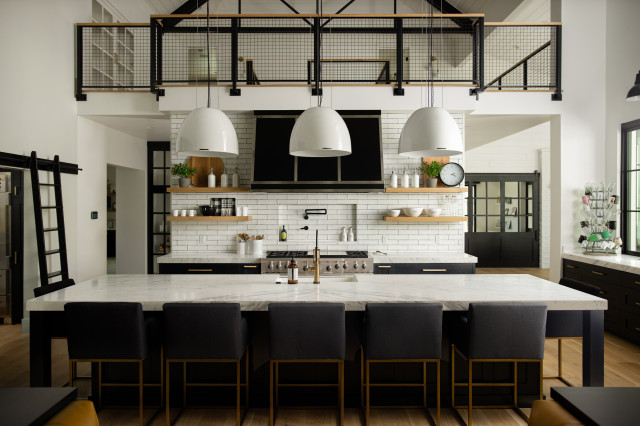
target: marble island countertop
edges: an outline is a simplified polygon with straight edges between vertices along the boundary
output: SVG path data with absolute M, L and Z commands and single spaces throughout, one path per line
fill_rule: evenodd
M 640 257 L 621 254 L 611 255 L 613 254 L 586 254 L 582 251 L 566 251 L 562 253 L 562 257 L 566 259 L 589 264 L 608 268 L 635 274 L 640 274 Z
M 378 252 L 370 251 L 369 254 L 373 259 L 374 263 L 477 263 L 477 257 L 464 253 L 413 252 Z M 214 252 L 196 252 L 194 253 L 187 252 L 183 253 L 173 253 L 163 256 L 157 258 L 158 263 L 260 263 L 262 257 L 266 256 L 246 255 L 238 255 L 234 253 Z
M 432 275 L 375 275 L 371 274 L 330 278 L 322 276 L 320 285 L 314 285 L 311 278 L 302 278 L 299 285 L 276 284 L 276 276 L 270 274 L 258 275 L 104 275 L 40 297 L 28 300 L 26 304 L 27 311 L 61 311 L 67 301 L 118 301 L 142 302 L 144 310 L 161 310 L 164 303 L 177 301 L 224 302 L 240 303 L 243 310 L 256 311 L 266 311 L 270 302 L 344 302 L 347 310 L 362 311 L 368 302 L 424 302 L 435 301 L 443 303 L 445 310 L 467 310 L 469 302 L 488 301 L 533 301 L 547 303 L 549 310 L 607 310 L 607 301 L 530 275 L 492 275 L 488 274 Z

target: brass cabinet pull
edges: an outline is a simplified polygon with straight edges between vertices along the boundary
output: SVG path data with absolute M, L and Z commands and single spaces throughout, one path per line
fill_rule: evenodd
M 639 332 L 640 332 L 640 328 L 636 327 L 635 330 Z
M 570 269 L 576 269 L 576 266 L 575 266 L 568 264 L 565 266 Z
M 634 281 L 634 283 L 640 285 L 640 281 Z
M 385 268 L 383 269 L 391 268 L 391 266 L 389 265 L 377 265 L 378 268 Z
M 447 272 L 447 269 L 422 269 L 422 272 Z
M 640 306 L 640 302 L 635 302 L 636 307 L 637 306 Z
M 212 269 L 189 269 L 186 271 L 191 272 L 211 272 L 214 270 Z
M 257 265 L 244 265 L 244 268 L 257 268 Z
M 17 251 L 14 251 L 14 264 L 16 264 L 17 266 L 18 260 L 18 255 Z
M 601 272 L 593 271 L 591 271 L 592 273 L 597 275 L 604 276 L 605 274 Z

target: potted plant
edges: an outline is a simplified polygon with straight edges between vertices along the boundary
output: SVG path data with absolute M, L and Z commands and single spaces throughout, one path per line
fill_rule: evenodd
M 173 165 L 171 171 L 171 175 L 179 177 L 179 186 L 184 188 L 189 187 L 190 183 L 190 177 L 196 173 L 196 168 L 190 168 L 185 164 L 181 163 L 177 163 Z
M 438 177 L 443 166 L 442 164 L 436 161 L 432 161 L 431 163 L 424 162 L 420 168 L 423 174 L 424 174 L 430 177 L 425 180 L 425 186 L 431 188 L 435 188 L 437 184 Z

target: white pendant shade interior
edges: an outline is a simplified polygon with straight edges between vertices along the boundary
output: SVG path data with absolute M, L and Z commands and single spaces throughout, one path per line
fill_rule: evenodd
M 194 110 L 186 117 L 182 124 L 178 134 L 176 145 L 176 151 L 190 156 L 211 157 L 220 157 L 222 158 L 236 156 L 239 154 L 237 135 L 232 123 L 225 113 L 217 109 L 207 107 L 203 107 Z
M 351 141 L 349 132 L 345 122 L 339 114 L 333 109 L 326 107 L 316 106 L 305 110 L 298 118 L 293 128 L 290 139 L 290 154 L 294 156 L 307 157 L 331 157 L 342 156 L 351 154 Z
M 458 125 L 450 114 L 442 108 L 436 107 L 425 107 L 417 110 L 411 115 L 405 124 L 400 137 L 398 153 L 403 156 L 412 157 L 435 157 L 459 155 L 463 152 L 462 140 Z

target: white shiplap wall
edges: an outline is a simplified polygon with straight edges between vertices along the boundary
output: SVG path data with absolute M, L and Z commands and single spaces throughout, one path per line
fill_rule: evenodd
M 189 194 L 171 194 L 172 209 L 190 209 L 209 202 L 212 197 L 235 197 L 237 206 L 246 206 L 253 220 L 248 222 L 171 222 L 172 252 L 235 252 L 235 237 L 237 233 L 247 233 L 251 235 L 265 234 L 264 250 L 284 250 L 307 249 L 313 245 L 315 238 L 315 228 L 319 230 L 320 248 L 324 250 L 363 250 L 441 252 L 463 252 L 465 224 L 458 222 L 426 223 L 404 223 L 384 222 L 387 209 L 411 206 L 443 208 L 443 215 L 447 215 L 443 194 L 335 193 L 271 193 L 251 192 L 247 193 Z M 392 168 L 401 169 L 405 167 L 412 169 L 420 165 L 420 160 L 397 156 L 399 134 L 410 113 L 382 113 L 382 132 L 384 171 L 386 184 Z M 250 182 L 254 133 L 254 117 L 252 112 L 228 113 L 238 135 L 240 154 L 237 158 L 223 160 L 227 168 L 239 167 L 240 186 L 248 186 Z M 175 139 L 185 115 L 172 115 L 172 163 L 185 161 L 186 157 L 175 152 Z M 453 215 L 461 216 L 465 214 L 466 194 L 458 194 L 458 200 L 452 207 Z M 353 227 L 355 242 L 342 242 L 338 240 L 342 226 Z M 328 214 L 304 220 L 304 208 L 327 208 Z M 288 232 L 288 241 L 278 242 L 278 233 L 284 224 Z M 463 114 L 453 114 L 462 131 L 464 124 Z M 462 156 L 456 156 L 453 161 L 462 162 Z M 177 187 L 177 180 L 173 179 L 171 184 Z M 306 225 L 310 227 L 308 231 L 300 229 Z M 203 243 L 201 237 L 207 237 Z

